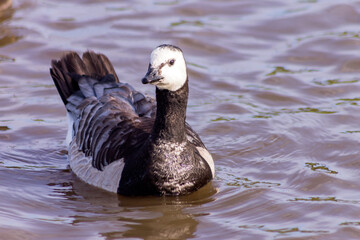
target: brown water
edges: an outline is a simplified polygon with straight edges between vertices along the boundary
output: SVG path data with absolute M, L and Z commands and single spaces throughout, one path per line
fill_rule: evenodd
M 20 0 L 14 2 L 11 8 L 0 13 L 0 239 L 260 239 L 360 239 L 360 77 L 360 1 L 347 0 L 283 0 L 261 1 L 244 0 L 182 1 L 131 1 L 127 2 L 86 0 L 80 1 Z M 64 107 L 49 75 L 49 64 L 51 59 L 60 57 L 63 51 L 74 50 L 81 52 L 89 49 L 105 53 L 113 62 L 120 78 L 146 93 L 154 95 L 153 87 L 141 84 L 140 80 L 145 73 L 151 50 L 160 43 L 173 43 L 183 48 L 188 63 L 190 79 L 190 97 L 187 119 L 214 155 L 217 175 L 213 182 L 194 194 L 182 197 L 148 197 L 128 198 L 108 193 L 86 185 L 74 176 L 68 167 L 64 140 L 67 127 Z

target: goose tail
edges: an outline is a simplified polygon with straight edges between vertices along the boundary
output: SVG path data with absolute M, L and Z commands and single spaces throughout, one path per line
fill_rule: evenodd
M 115 79 L 115 82 L 119 82 L 118 78 L 116 74 L 113 66 L 109 60 L 106 56 L 102 54 L 98 54 L 91 51 L 88 51 L 83 54 L 82 58 L 75 52 L 70 52 L 66 54 L 59 60 L 52 60 L 50 70 L 50 74 L 59 93 L 61 98 L 65 105 L 67 105 L 69 97 L 74 93 L 80 90 L 79 83 L 79 79 L 86 76 L 86 77 L 94 79 L 99 80 L 103 78 L 108 75 L 113 75 L 110 77 Z
M 59 60 L 52 60 L 50 70 L 50 74 L 58 91 L 61 98 L 67 109 L 68 131 L 66 139 L 67 146 L 69 145 L 73 138 L 75 132 L 74 128 L 74 124 L 80 113 L 78 106 L 82 103 L 85 98 L 93 96 L 98 97 L 103 96 L 105 87 L 113 86 L 119 81 L 112 64 L 106 56 L 102 54 L 97 54 L 91 51 L 88 51 L 83 54 L 82 58 L 75 52 L 70 52 L 66 54 Z M 102 83 L 99 88 L 94 87 L 94 84 L 98 83 L 100 80 Z

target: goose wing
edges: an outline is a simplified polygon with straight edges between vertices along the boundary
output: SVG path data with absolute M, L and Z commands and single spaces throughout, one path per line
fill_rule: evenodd
M 215 168 L 213 159 L 211 155 L 207 149 L 197 133 L 192 129 L 188 123 L 186 123 L 187 139 L 191 145 L 195 148 L 195 152 L 197 156 L 204 160 L 208 165 L 209 166 L 212 173 L 213 177 L 215 176 Z
M 130 85 L 122 83 L 117 83 L 110 77 L 97 81 L 89 77 L 83 76 L 78 80 L 80 91 L 68 98 L 67 109 L 71 114 L 76 115 L 76 119 L 74 123 L 74 139 L 79 149 L 87 156 L 92 156 L 92 166 L 100 170 L 105 166 L 132 153 L 142 146 L 147 138 L 152 127 L 154 114 L 155 105 L 154 100 L 134 90 Z M 81 95 L 86 96 L 81 101 Z
M 87 157 L 91 157 L 92 161 L 92 166 L 97 169 L 102 170 L 107 165 L 124 157 L 140 147 L 148 136 L 154 120 L 156 109 L 155 100 L 142 94 L 133 89 L 129 84 L 120 82 L 111 63 L 105 55 L 95 53 L 90 51 L 83 53 L 82 59 L 76 52 L 69 52 L 59 60 L 53 60 L 50 72 L 59 93 L 65 105 L 68 112 L 71 143 L 69 147 L 73 149 L 74 146 Z

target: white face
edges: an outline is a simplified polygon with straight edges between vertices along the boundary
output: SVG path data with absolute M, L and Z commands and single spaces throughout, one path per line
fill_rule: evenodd
M 154 50 L 151 54 L 150 64 L 148 72 L 145 76 L 142 81 L 144 84 L 149 83 L 155 86 L 160 89 L 166 89 L 171 91 L 175 91 L 179 89 L 183 86 L 187 79 L 187 72 L 185 60 L 182 51 L 176 47 L 169 45 L 161 45 Z

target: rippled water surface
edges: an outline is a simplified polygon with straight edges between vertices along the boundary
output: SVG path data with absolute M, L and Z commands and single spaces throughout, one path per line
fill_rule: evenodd
M 95 1 L 15 0 L 11 6 L 0 12 L 0 239 L 273 239 L 360 239 L 360 77 L 360 2 L 348 0 L 283 0 L 261 1 L 244 0 L 182 1 Z M 105 53 L 114 64 L 120 79 L 153 96 L 155 88 L 141 84 L 140 80 L 146 71 L 151 50 L 161 43 L 172 43 L 182 48 L 188 63 L 190 82 L 190 95 L 187 120 L 200 135 L 214 156 L 217 174 L 213 182 L 194 194 L 181 197 L 144 197 L 130 198 L 108 193 L 82 183 L 69 169 L 64 141 L 67 127 L 64 107 L 49 75 L 50 60 L 61 56 L 63 51 L 72 50 L 82 52 L 88 49 Z

